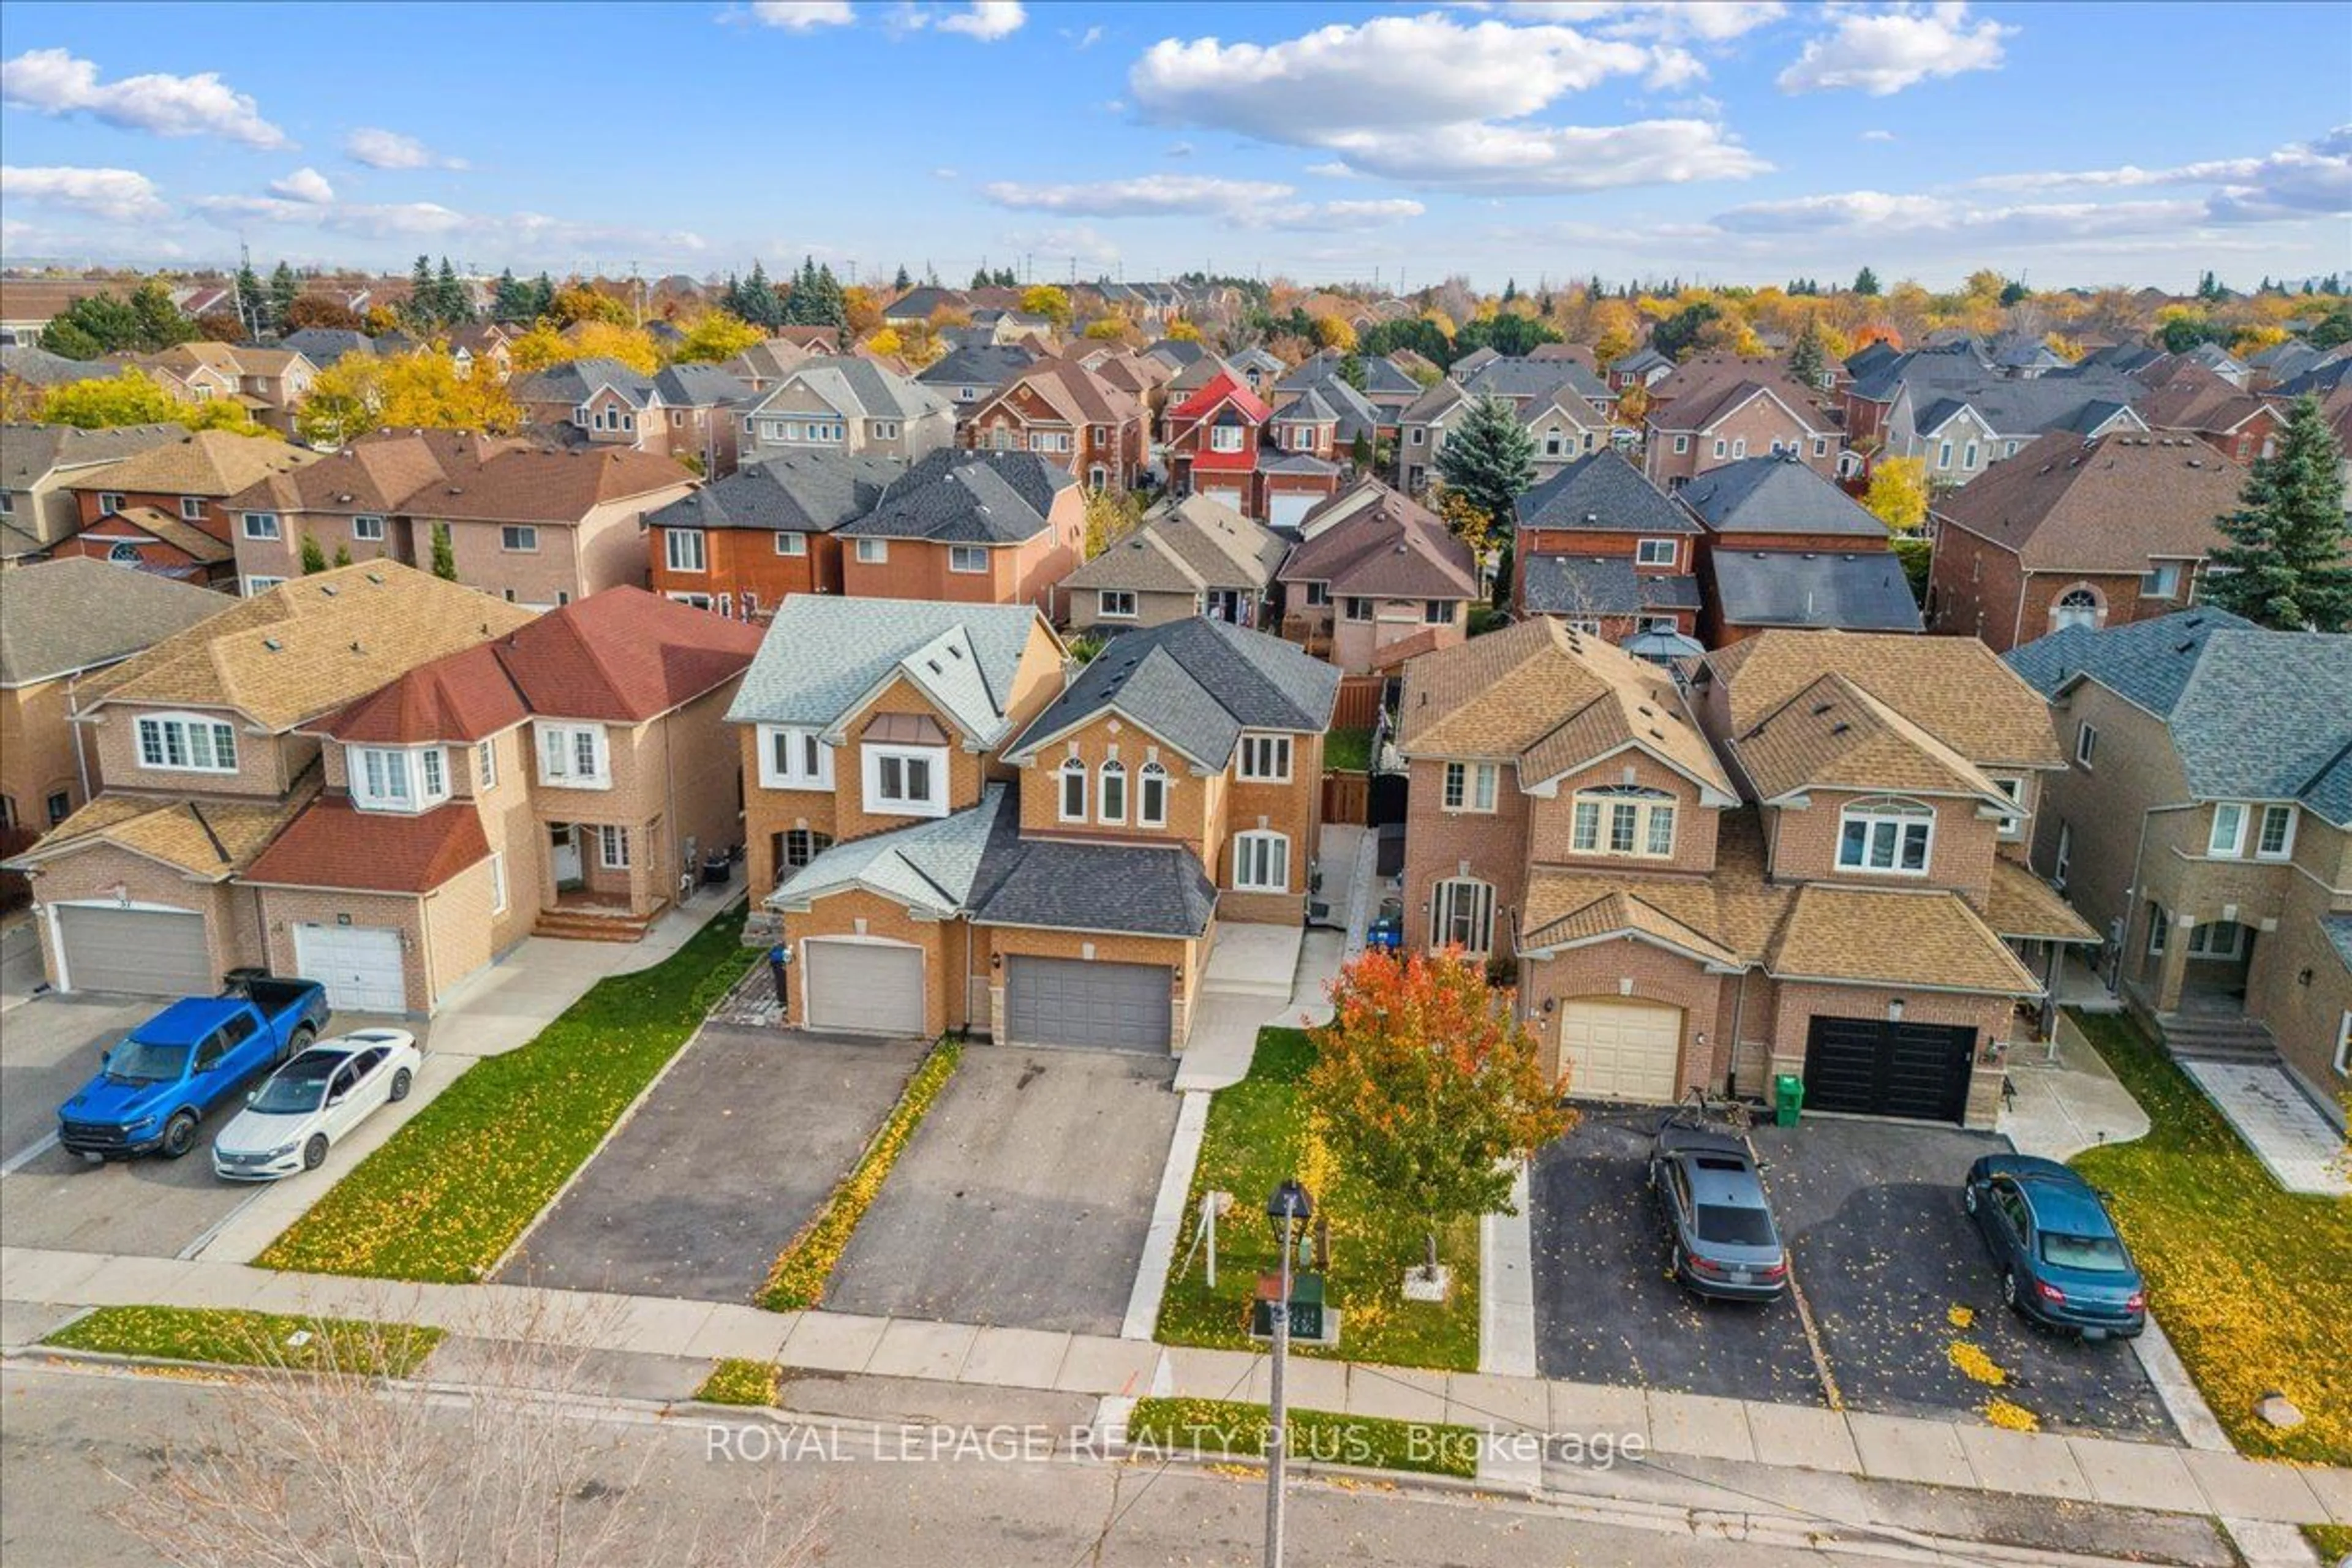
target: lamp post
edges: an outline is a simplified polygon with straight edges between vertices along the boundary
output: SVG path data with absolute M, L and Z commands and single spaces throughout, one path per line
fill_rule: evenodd
M 1304 1188 L 1295 1180 L 1285 1180 L 1270 1197 L 1266 1207 L 1280 1253 L 1279 1296 L 1275 1304 L 1269 1407 L 1268 1483 L 1265 1560 L 1267 1568 L 1280 1568 L 1284 1561 L 1284 1489 L 1287 1442 L 1284 1372 L 1289 1337 L 1294 1253 L 1294 1227 L 1308 1222 L 1313 1205 Z

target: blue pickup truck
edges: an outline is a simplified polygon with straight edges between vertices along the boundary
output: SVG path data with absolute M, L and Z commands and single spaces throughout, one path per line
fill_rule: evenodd
M 316 983 L 250 976 L 215 998 L 182 998 L 138 1026 L 104 1054 L 100 1072 L 60 1107 L 58 1138 L 65 1149 L 98 1159 L 122 1159 L 153 1152 L 176 1160 L 194 1148 L 203 1117 L 229 1100 L 254 1078 L 303 1050 L 326 1025 L 331 1013 L 322 986 Z

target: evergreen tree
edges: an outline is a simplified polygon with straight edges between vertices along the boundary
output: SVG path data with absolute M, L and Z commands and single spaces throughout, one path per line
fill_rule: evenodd
M 453 582 L 458 579 L 448 523 L 437 522 L 433 525 L 431 535 L 431 572 L 434 576 Z
M 295 304 L 301 295 L 300 280 L 288 263 L 281 259 L 273 270 L 268 285 L 268 331 L 280 335 L 288 330 Z
M 196 339 L 201 335 L 194 321 L 179 310 L 160 280 L 151 279 L 134 290 L 129 301 L 134 334 L 131 342 L 111 346 L 131 348 L 144 353 L 152 353 Z
M 818 268 L 814 280 L 814 293 L 809 310 L 813 324 L 846 328 L 847 317 L 845 291 L 828 264 Z
M 1806 386 L 1817 386 L 1826 368 L 1826 356 L 1823 343 L 1815 319 L 1808 317 L 1802 329 L 1788 353 L 1787 368 L 1791 376 Z
M 404 314 L 413 327 L 428 328 L 434 323 L 435 281 L 429 258 L 422 253 L 415 259 L 410 279 L 410 294 Z
M 992 276 L 984 264 L 976 268 L 969 287 L 975 289 L 990 287 L 992 281 Z
M 2015 306 L 2030 297 L 2031 289 L 2021 280 L 2012 279 L 2006 284 L 2000 292 L 2000 302 L 2004 308 Z
M 896 271 L 893 287 L 896 291 L 902 293 L 912 288 L 912 279 L 907 268 L 902 263 Z
M 1437 470 L 1447 489 L 1456 493 L 1484 521 L 1488 536 L 1507 532 L 1515 515 L 1517 500 L 1534 481 L 1534 440 L 1509 400 L 1490 396 L 1482 399 L 1467 412 L 1438 457 Z
M 316 536 L 306 531 L 301 537 L 299 554 L 302 574 L 314 574 L 327 570 L 327 557 Z
M 2306 395 L 2294 403 L 2278 447 L 2272 457 L 2257 459 L 2242 492 L 2241 510 L 2217 521 L 2219 529 L 2231 542 L 2212 552 L 2204 594 L 2206 600 L 2273 629 L 2340 632 L 2352 626 L 2352 566 L 2346 565 L 2347 530 L 2341 451 L 2315 397 Z
M 470 290 L 456 273 L 448 258 L 441 258 L 435 283 L 435 306 L 438 324 L 446 327 L 471 323 L 475 314 Z
M 532 308 L 529 319 L 535 320 L 551 313 L 557 290 L 557 287 L 548 273 L 542 271 L 530 284 Z
M 347 566 L 352 563 L 352 559 L 347 543 L 339 542 L 331 563 L 338 568 Z
M 1866 297 L 1876 297 L 1881 291 L 1878 277 L 1869 266 L 1864 266 L 1858 272 L 1853 282 L 1852 291 L 1856 294 Z
M 269 319 L 269 308 L 259 279 L 248 261 L 241 264 L 233 284 L 236 312 L 248 333 L 257 335 L 269 331 L 274 325 Z
M 1501 296 L 1500 302 L 1506 306 L 1513 302 L 1518 298 L 1515 277 L 1507 278 L 1505 289 Z
M 756 258 L 751 272 L 741 287 L 737 307 L 732 312 L 746 321 L 772 333 L 785 322 L 784 301 L 779 298 L 761 262 Z
M 502 271 L 495 288 L 491 314 L 494 321 L 504 323 L 527 323 L 534 318 L 534 294 L 530 286 L 518 280 L 510 268 Z

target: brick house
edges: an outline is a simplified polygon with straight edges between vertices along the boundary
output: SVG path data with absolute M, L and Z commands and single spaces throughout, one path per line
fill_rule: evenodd
M 236 531 L 225 505 L 229 498 L 261 479 L 316 463 L 320 455 L 277 439 L 204 430 L 181 436 L 105 467 L 80 470 L 64 483 L 78 510 L 79 528 L 53 549 L 56 555 L 87 555 L 196 582 L 236 588 Z
M 419 537 L 408 508 L 411 499 L 472 483 L 485 463 L 503 453 L 523 449 L 526 443 L 454 429 L 375 431 L 304 466 L 268 474 L 219 503 L 236 557 L 238 579 L 244 592 L 255 594 L 301 574 L 302 541 L 316 541 L 322 557 L 331 562 L 340 552 L 355 561 L 391 560 L 410 565 L 430 565 L 430 536 Z
M 1602 449 L 1572 462 L 1534 486 L 1519 499 L 1513 546 L 1512 606 L 1517 615 L 1556 616 L 1574 630 L 1617 644 L 1638 632 L 1663 630 L 1695 637 L 1702 605 L 1695 557 L 1702 531 L 1698 525 L 1614 449 Z
M 1699 568 L 1704 588 L 1701 637 L 1712 648 L 1771 627 L 1829 628 L 1867 632 L 1916 633 L 1923 629 L 1920 611 L 1901 561 L 1893 553 L 1888 528 L 1834 484 L 1786 452 L 1712 468 L 1684 486 L 1675 500 L 1702 523 Z
M 1154 626 L 1200 615 L 1245 628 L 1265 625 L 1274 578 L 1291 545 L 1283 536 L 1203 496 L 1162 499 L 1131 531 L 1064 579 L 1060 594 L 1073 630 L 1117 631 Z
M 1413 776 L 1406 835 L 1406 940 L 1416 946 L 1454 946 L 1516 965 L 1515 1007 L 1538 1035 L 1549 1067 L 1580 1097 L 1664 1103 L 1696 1084 L 1760 1095 L 1776 1071 L 1803 1075 L 1809 1107 L 1988 1125 L 1998 1109 L 2000 1075 L 1974 1068 L 2000 1059 L 2020 1003 L 2038 1003 L 2043 988 L 2010 945 L 2053 927 L 2080 941 L 2079 923 L 2003 845 L 2021 843 L 2037 774 L 2060 765 L 2047 706 L 1981 649 L 1926 639 L 1771 632 L 1710 656 L 1691 701 L 1665 672 L 1544 617 L 1414 661 L 1407 668 L 1398 742 Z
M 787 369 L 740 416 L 740 460 L 746 462 L 792 452 L 831 450 L 911 460 L 955 444 L 956 416 L 953 405 L 937 393 L 864 357 L 819 355 Z
M 2271 401 L 2256 395 L 2200 365 L 2184 363 L 2167 379 L 2159 383 L 2136 410 L 2148 429 L 2161 436 L 2192 435 L 2242 467 L 2273 454 L 2284 423 L 2284 412 Z
M 741 412 L 758 399 L 753 388 L 720 366 L 698 363 L 670 365 L 649 376 L 611 358 L 594 357 L 559 363 L 513 382 L 509 391 L 533 424 L 569 430 L 592 447 L 616 447 L 686 459 L 702 474 L 717 478 L 733 471 L 738 462 Z
M 79 530 L 83 521 L 76 496 L 66 486 L 67 479 L 79 472 L 102 468 L 190 434 L 177 424 L 149 425 L 84 430 L 72 426 L 10 422 L 0 426 L 0 566 L 46 558 L 54 545 Z
M 977 405 L 961 423 L 964 444 L 971 449 L 993 453 L 1024 451 L 1047 457 L 1093 490 L 1133 489 L 1140 475 L 1145 457 L 1148 416 L 1140 399 L 1079 365 L 1063 361 L 1044 359 L 1021 371 Z
M 288 349 L 196 341 L 136 358 L 131 362 L 191 401 L 202 403 L 217 398 L 239 403 L 257 422 L 285 435 L 292 435 L 296 411 L 318 374 L 318 366 L 302 353 Z
M 841 549 L 842 592 L 856 597 L 933 599 L 974 604 L 1029 604 L 1052 616 L 1056 610 L 1055 588 L 1080 561 L 1085 531 L 1085 493 L 1066 469 L 1037 454 L 940 451 L 917 461 L 886 488 L 871 510 L 834 530 Z
M 1171 400 L 1162 416 L 1164 454 L 1174 494 L 1199 493 L 1250 518 L 1292 528 L 1316 505 L 1338 492 L 1344 469 L 1337 462 L 1311 449 L 1287 450 L 1268 435 L 1273 408 L 1221 362 L 1204 358 L 1191 369 L 1208 374 L 1197 389 L 1180 393 L 1187 378 L 1181 373 L 1171 385 Z M 1328 428 L 1310 415 L 1288 421 L 1289 438 L 1312 447 L 1315 431 Z M 1299 398 L 1286 398 L 1286 405 L 1298 406 Z
M 143 573 L 128 573 L 86 558 L 39 563 L 0 574 L 0 830 L 53 827 L 93 797 L 103 784 L 98 758 L 70 720 L 78 686 L 155 643 L 228 607 L 222 596 L 197 586 Z
M 415 667 L 524 625 L 530 612 L 392 563 L 354 564 L 289 583 L 241 602 L 79 683 L 74 719 L 105 783 L 101 792 L 10 865 L 31 875 L 46 973 L 56 989 L 158 994 L 210 994 L 229 968 L 269 961 L 256 891 L 237 879 L 320 791 L 320 742 L 305 728 Z
M 2107 940 L 2099 976 L 2177 1052 L 2272 1050 L 2336 1120 L 2352 1077 L 2352 637 L 2265 631 L 2217 609 L 2192 609 L 2105 630 L 2069 626 L 2009 653 L 2009 664 L 2053 700 L 2072 765 L 2051 779 L 2033 837 L 2033 863 L 2053 875 Z
M 1066 684 L 1060 647 L 1040 616 L 1008 607 L 961 613 L 935 605 L 793 599 L 780 616 L 735 708 L 761 784 L 746 817 L 779 834 L 763 864 L 786 863 L 783 881 L 767 900 L 793 961 L 786 1021 L 794 1026 L 922 1036 L 968 1026 L 1005 1043 L 1181 1050 L 1219 920 L 1296 924 L 1303 918 L 1319 807 L 1321 742 L 1338 688 L 1337 672 L 1263 635 L 1196 619 L 1134 632 Z
M 1303 538 L 1276 574 L 1284 592 L 1283 635 L 1321 654 L 1349 673 L 1367 673 L 1425 648 L 1458 642 L 1467 635 L 1468 610 L 1481 596 L 1475 555 L 1432 511 L 1375 479 L 1367 478 L 1306 517 Z
M 1791 452 L 1824 478 L 1836 478 L 1845 439 L 1832 420 L 1814 405 L 1811 395 L 1772 362 L 1708 354 L 1686 362 L 1654 386 L 1645 420 L 1644 472 L 1653 483 L 1672 492 L 1708 468 L 1749 458 Z
M 2237 508 L 2247 472 L 2193 437 L 2112 435 L 2086 442 L 2063 432 L 2043 437 L 1976 482 L 1937 500 L 1928 601 L 1928 628 L 1937 634 L 1979 637 L 2000 652 L 2073 624 L 2099 627 L 2161 616 L 2192 603 L 2207 556 L 2223 542 L 2214 521 Z
M 524 448 L 496 454 L 471 475 L 446 485 L 429 485 L 406 503 L 412 537 L 425 552 L 436 526 L 447 529 L 458 580 L 520 605 L 549 609 L 617 585 L 644 585 L 646 579 L 645 517 L 687 493 L 695 477 L 671 458 L 631 450 Z
M 948 399 L 954 407 L 959 444 L 970 444 L 964 433 L 973 413 L 994 397 L 1011 381 L 1038 363 L 1041 357 L 1028 346 L 988 342 L 956 347 L 917 374 L 913 379 L 919 384 Z
M 1942 489 L 1965 486 L 2045 435 L 2063 432 L 2088 440 L 2108 434 L 2145 432 L 2147 426 L 2133 410 L 2147 389 L 2127 374 L 2094 357 L 2063 370 L 2027 376 L 2007 374 L 1987 361 L 1972 340 L 1905 353 L 1877 343 L 1848 362 L 1855 374 L 1841 393 L 1848 444 L 1873 454 L 1922 459 L 1931 482 Z
M 760 641 L 757 630 L 695 612 L 630 586 L 583 598 L 488 640 L 416 667 L 367 697 L 300 729 L 321 742 L 321 790 L 236 879 L 256 890 L 272 969 L 323 981 L 337 1009 L 430 1015 L 456 987 L 530 934 L 634 941 L 674 901 L 706 854 L 731 847 L 738 834 L 737 741 L 724 714 Z
M 656 593 L 742 620 L 763 621 L 793 594 L 836 594 L 842 591 L 842 543 L 834 531 L 877 508 L 889 486 L 906 474 L 906 466 L 895 459 L 811 451 L 761 460 L 646 514 L 649 584 Z

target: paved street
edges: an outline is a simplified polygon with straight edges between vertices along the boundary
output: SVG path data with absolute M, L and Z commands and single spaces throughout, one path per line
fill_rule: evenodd
M 1115 1334 L 1124 1320 L 1181 1100 L 1167 1088 L 1175 1068 L 1167 1060 L 1114 1052 L 1014 1049 L 972 1045 L 852 1238 L 827 1293 L 826 1306 L 842 1311 Z
M 630 1121 L 591 1163 L 500 1275 L 508 1282 L 734 1301 L 751 1300 L 780 1252 L 854 1163 L 927 1049 L 922 1042 L 830 1038 L 796 1032 L 712 1026 L 688 1047 Z

